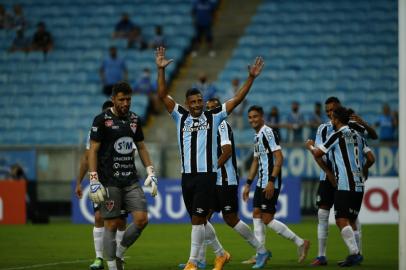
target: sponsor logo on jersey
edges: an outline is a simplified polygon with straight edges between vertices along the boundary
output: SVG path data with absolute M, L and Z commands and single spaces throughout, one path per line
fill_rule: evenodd
M 105 123 L 106 128 L 107 127 L 111 127 L 113 124 L 113 120 L 106 120 Z
M 193 127 L 185 127 L 183 128 L 183 132 L 192 132 L 202 130 L 206 130 L 210 129 L 210 125 L 208 123 L 200 124 L 196 122 L 196 123 L 192 124 L 195 126 Z
M 127 136 L 123 137 L 122 137 L 115 141 L 114 148 L 117 153 L 122 154 L 124 155 L 129 154 L 133 151 L 133 138 Z

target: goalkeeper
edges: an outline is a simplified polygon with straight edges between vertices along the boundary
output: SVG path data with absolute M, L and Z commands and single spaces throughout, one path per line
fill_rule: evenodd
M 139 181 L 138 174 L 134 162 L 134 144 L 137 148 L 140 158 L 147 170 L 148 176 L 144 184 L 151 187 L 152 196 L 157 196 L 157 180 L 147 148 L 144 142 L 144 137 L 139 118 L 136 114 L 130 111 L 131 97 L 131 88 L 127 82 L 119 82 L 113 86 L 112 100 L 114 105 L 111 109 L 96 116 L 93 123 L 90 134 L 89 164 L 90 196 L 93 202 L 101 204 L 101 214 L 104 219 L 104 250 L 109 270 L 123 269 L 123 259 L 125 251 L 138 239 L 148 222 L 148 216 L 145 196 Z M 120 245 L 116 249 L 116 233 L 120 218 L 120 209 L 126 209 L 133 216 L 133 223 L 127 227 Z

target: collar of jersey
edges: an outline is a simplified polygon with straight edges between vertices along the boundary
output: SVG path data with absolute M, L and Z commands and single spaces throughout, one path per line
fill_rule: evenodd
M 259 135 L 263 130 L 263 128 L 264 130 L 267 126 L 264 124 L 261 128 L 256 134 L 257 135 Z

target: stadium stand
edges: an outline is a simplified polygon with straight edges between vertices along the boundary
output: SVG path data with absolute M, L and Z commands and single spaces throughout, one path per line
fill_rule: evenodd
M 386 101 L 394 109 L 398 109 L 397 34 L 397 4 L 393 1 L 375 1 L 361 0 L 356 2 L 347 0 L 341 1 L 328 0 L 322 1 L 275 0 L 273 1 L 264 1 L 259 7 L 250 24 L 245 31 L 227 64 L 217 81 L 218 89 L 225 91 L 234 77 L 246 78 L 246 70 L 241 67 L 258 55 L 264 56 L 266 63 L 265 68 L 248 97 L 249 103 L 263 106 L 267 115 L 272 106 L 278 106 L 281 116 L 289 114 L 291 101 L 300 101 L 302 113 L 311 114 L 315 100 L 323 102 L 330 95 L 338 96 L 346 106 L 352 107 L 368 121 L 374 122 L 381 110 L 381 104 Z M 248 132 L 242 131 L 236 137 L 241 143 L 249 141 Z M 227 94 L 223 91 L 221 97 Z
M 154 72 L 154 52 L 152 48 L 141 51 L 126 48 L 127 44 L 125 40 L 117 40 L 111 38 L 114 27 L 123 12 L 129 13 L 133 22 L 141 27 L 144 38 L 148 41 L 153 37 L 155 25 L 162 25 L 168 48 L 167 55 L 177 61 L 168 70 L 169 79 L 172 77 L 190 46 L 194 33 L 191 15 L 191 2 L 187 0 L 117 1 L 98 0 L 82 1 L 61 0 L 57 1 L 45 0 L 21 0 L 20 3 L 28 20 L 29 26 L 26 32 L 26 37 L 32 37 L 37 22 L 44 21 L 54 40 L 54 49 L 45 57 L 41 52 L 33 52 L 26 54 L 22 52 L 10 53 L 6 52 L 14 37 L 14 30 L 0 30 L 0 107 L 1 129 L 0 144 L 5 145 L 27 144 L 32 145 L 54 144 L 73 145 L 82 144 L 92 121 L 105 99 L 101 90 L 102 85 L 98 74 L 101 61 L 107 55 L 109 47 L 113 45 L 118 48 L 119 56 L 126 60 L 130 82 L 138 78 L 144 68 L 148 67 Z M 148 100 L 146 96 L 134 96 L 132 109 L 145 119 Z M 7 9 L 11 8 L 15 1 L 0 0 Z

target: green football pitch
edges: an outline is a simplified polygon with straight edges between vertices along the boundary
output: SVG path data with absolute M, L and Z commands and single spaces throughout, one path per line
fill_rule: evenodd
M 0 226 L 0 270 L 37 269 L 68 269 L 72 270 L 87 269 L 94 256 L 91 225 L 73 225 L 67 222 L 54 222 L 49 225 Z M 128 251 L 126 255 L 126 270 L 134 270 L 177 269 L 178 264 L 187 260 L 189 252 L 190 226 L 185 224 L 162 224 L 158 225 L 150 224 L 140 238 Z M 364 263 L 354 269 L 398 269 L 398 225 L 363 225 L 363 243 Z M 289 227 L 301 236 L 310 240 L 311 244 L 309 255 L 304 264 L 297 264 L 296 245 L 267 229 L 267 247 L 273 252 L 273 257 L 264 269 L 309 269 L 309 263 L 317 254 L 317 242 L 316 221 L 306 219 L 302 223 L 289 225 Z M 223 245 L 232 255 L 232 260 L 223 268 L 236 270 L 251 269 L 251 266 L 240 263 L 255 253 L 252 248 L 233 230 L 222 224 L 215 224 L 218 236 Z M 336 227 L 330 226 L 327 255 L 329 260 L 329 265 L 321 269 L 338 269 L 336 263 L 347 255 L 347 251 Z M 212 269 L 212 264 L 214 256 L 209 247 L 207 253 L 208 269 Z

